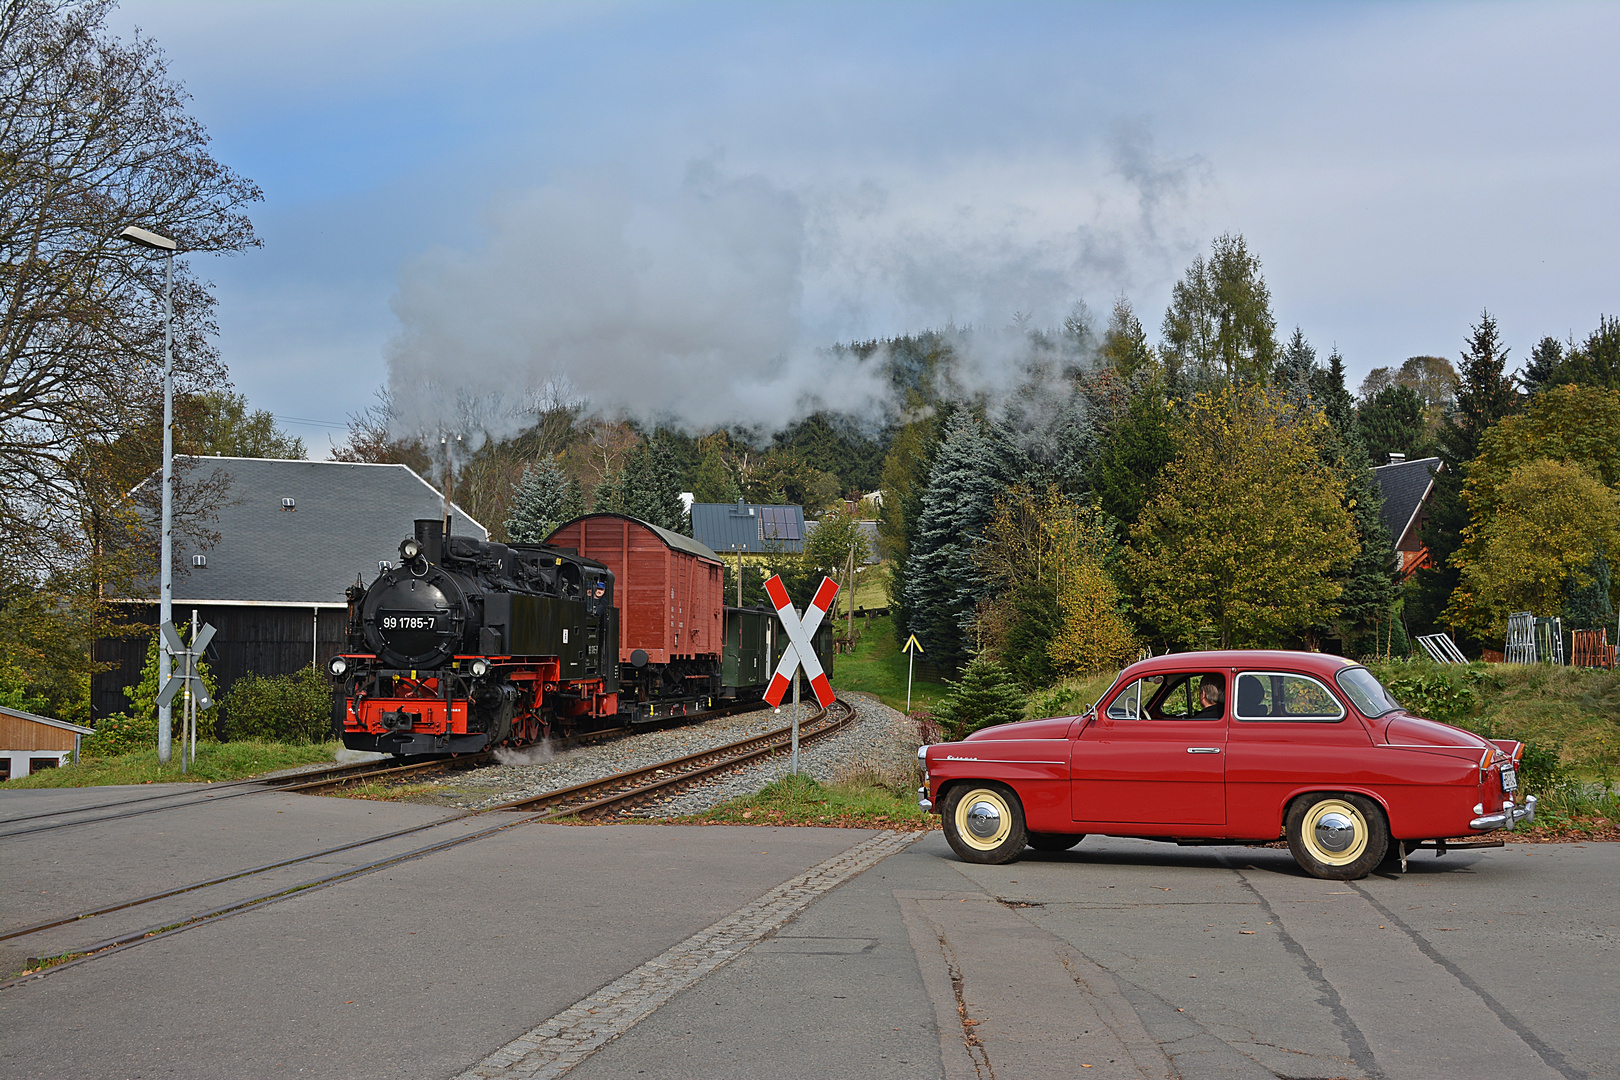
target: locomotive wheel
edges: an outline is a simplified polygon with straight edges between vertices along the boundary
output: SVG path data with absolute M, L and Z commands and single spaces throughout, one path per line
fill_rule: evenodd
M 1371 800 L 1359 795 L 1334 793 L 1300 797 L 1291 805 L 1286 820 L 1286 833 L 1290 849 L 1297 863 L 1308 873 L 1319 878 L 1348 881 L 1364 877 L 1383 860 L 1389 845 L 1389 832 L 1382 810 Z
M 1001 864 L 1014 861 L 1026 845 L 1027 838 L 1021 802 L 1011 788 L 999 783 L 984 781 L 957 786 L 947 795 L 942 811 L 944 833 L 951 847 L 963 861 L 985 864 Z

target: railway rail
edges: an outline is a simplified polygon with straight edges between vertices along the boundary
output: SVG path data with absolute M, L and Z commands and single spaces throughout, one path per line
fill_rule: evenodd
M 0 819 L 0 839 L 142 815 L 273 790 L 315 794 L 337 790 L 349 784 L 399 778 L 417 773 L 476 768 L 496 759 L 491 751 L 402 764 L 389 760 L 337 764 L 275 776 L 207 784 L 76 807 Z M 750 702 L 657 720 L 558 738 L 552 742 L 560 750 L 623 737 L 643 731 L 725 717 L 766 707 L 762 702 Z M 100 811 L 154 802 L 162 804 L 92 816 Z
M 319 888 L 488 837 L 520 825 L 572 816 L 591 818 L 626 810 L 724 771 L 743 766 L 785 749 L 791 741 L 791 727 L 785 727 L 704 751 L 604 777 L 594 781 L 456 814 L 427 823 L 93 909 L 69 914 L 0 934 L 0 941 L 16 939 L 173 897 L 437 828 L 458 821 L 500 813 L 522 813 L 521 817 L 327 874 L 152 927 L 110 937 L 64 954 L 71 959 L 0 982 L 0 990 L 127 948 L 315 888 Z M 811 743 L 843 729 L 855 719 L 854 709 L 840 699 L 800 725 L 800 744 Z

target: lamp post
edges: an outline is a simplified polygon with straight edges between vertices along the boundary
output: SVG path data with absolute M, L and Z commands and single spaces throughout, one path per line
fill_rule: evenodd
M 124 239 L 166 253 L 164 305 L 165 326 L 163 391 L 164 395 L 161 509 L 160 578 L 160 624 L 172 623 L 172 589 L 173 420 L 172 383 L 172 268 L 176 242 L 168 237 L 134 226 L 128 226 L 119 234 Z M 172 745 L 171 706 L 158 706 L 158 754 L 160 763 L 166 764 L 170 760 Z M 158 684 L 160 688 L 167 684 L 171 671 L 171 657 L 160 640 L 158 654 Z

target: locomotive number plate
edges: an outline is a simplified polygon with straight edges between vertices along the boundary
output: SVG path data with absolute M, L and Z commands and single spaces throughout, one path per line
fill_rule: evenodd
M 432 614 L 387 614 L 379 615 L 378 622 L 383 630 L 401 630 L 434 632 L 437 628 L 436 616 Z

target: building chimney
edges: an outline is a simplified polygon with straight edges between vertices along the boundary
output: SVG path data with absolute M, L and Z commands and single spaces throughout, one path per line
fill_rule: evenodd
M 1391 452 L 1389 455 L 1389 464 L 1397 464 L 1404 463 L 1405 459 L 1405 454 L 1400 452 Z

